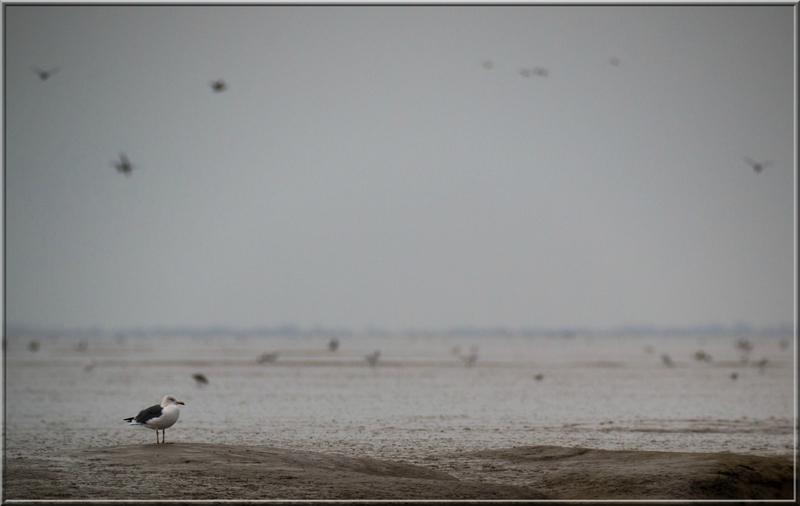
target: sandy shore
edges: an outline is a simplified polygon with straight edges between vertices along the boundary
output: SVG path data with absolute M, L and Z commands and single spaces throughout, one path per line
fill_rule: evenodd
M 167 443 L 104 447 L 71 452 L 58 459 L 8 458 L 3 469 L 3 500 L 104 499 L 231 500 L 286 499 L 324 500 L 435 499 L 454 500 L 487 499 L 688 499 L 793 499 L 795 491 L 793 463 L 788 458 L 716 453 L 692 453 L 637 451 L 611 451 L 550 446 L 523 447 L 429 456 L 425 466 L 271 447 L 189 443 Z

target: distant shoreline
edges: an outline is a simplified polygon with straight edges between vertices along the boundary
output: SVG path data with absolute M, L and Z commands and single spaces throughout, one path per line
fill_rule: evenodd
M 337 337 L 360 336 L 389 336 L 394 335 L 428 337 L 453 336 L 475 337 L 496 336 L 545 337 L 568 338 L 582 336 L 732 336 L 736 337 L 749 336 L 790 337 L 796 332 L 792 323 L 783 323 L 758 327 L 746 324 L 726 325 L 717 324 L 663 327 L 646 325 L 628 325 L 612 328 L 590 328 L 586 327 L 564 328 L 528 328 L 461 326 L 444 329 L 415 329 L 389 330 L 378 328 L 355 330 L 348 328 L 302 327 L 291 324 L 269 327 L 238 328 L 225 326 L 160 326 L 110 329 L 99 327 L 40 327 L 28 325 L 10 324 L 5 325 L 5 336 L 45 336 L 50 335 L 112 337 L 117 336 L 216 336 Z

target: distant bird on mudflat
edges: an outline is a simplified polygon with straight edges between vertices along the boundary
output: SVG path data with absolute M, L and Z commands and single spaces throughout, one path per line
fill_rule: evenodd
M 616 57 L 611 57 L 609 60 L 609 64 L 611 64 L 613 66 L 618 66 L 620 62 L 618 58 Z
M 274 362 L 278 357 L 278 353 L 276 352 L 264 352 L 256 359 L 257 363 L 261 364 L 262 363 L 267 363 Z
M 702 350 L 698 350 L 694 355 L 695 360 L 699 361 L 703 361 L 709 363 L 712 361 L 712 357 L 707 353 Z
M 376 366 L 380 355 L 380 350 L 377 350 L 371 354 L 365 356 L 365 357 L 367 361 L 370 366 Z
M 490 60 L 485 60 L 482 64 L 483 67 L 488 70 L 492 69 L 494 67 L 494 63 Z
M 335 337 L 330 339 L 328 346 L 330 351 L 332 351 L 332 352 L 337 350 L 339 346 L 339 340 Z
M 768 160 L 763 162 L 758 162 L 748 157 L 745 157 L 744 160 L 747 164 L 751 166 L 755 172 L 759 172 L 763 169 L 772 166 L 772 161 Z
M 43 70 L 33 65 L 32 69 L 39 77 L 43 81 L 51 77 L 59 71 L 59 67 L 55 67 L 50 70 Z
M 184 405 L 184 402 L 177 400 L 173 395 L 167 395 L 163 399 L 160 405 L 154 405 L 140 411 L 135 417 L 126 418 L 123 420 L 132 425 L 139 425 L 156 430 L 157 444 L 159 444 L 159 436 L 158 431 L 162 430 L 162 438 L 161 443 L 165 443 L 165 429 L 170 427 L 176 423 L 180 415 L 178 405 Z
M 478 357 L 478 346 L 473 344 L 470 348 L 470 355 L 464 355 L 460 356 L 461 360 L 469 367 L 474 365 L 477 361 Z
M 132 173 L 133 167 L 126 155 L 122 152 L 119 153 L 120 160 L 111 162 L 112 164 L 118 171 L 128 177 Z
M 226 83 L 223 79 L 219 79 L 217 80 L 209 82 L 211 87 L 214 92 L 220 92 L 224 91 L 227 87 Z
M 534 75 L 542 77 L 546 77 L 550 73 L 549 72 L 546 68 L 540 67 L 535 67 L 532 71 Z

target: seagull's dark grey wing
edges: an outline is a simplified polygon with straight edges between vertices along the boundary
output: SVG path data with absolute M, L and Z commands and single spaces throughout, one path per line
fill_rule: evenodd
M 154 405 L 141 411 L 134 417 L 134 421 L 140 423 L 145 423 L 149 420 L 161 416 L 163 409 L 160 405 Z

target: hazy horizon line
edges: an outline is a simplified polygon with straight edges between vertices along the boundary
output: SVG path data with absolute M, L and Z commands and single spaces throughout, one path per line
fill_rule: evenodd
M 422 328 L 389 329 L 376 326 L 367 326 L 359 330 L 348 327 L 329 327 L 321 326 L 303 327 L 292 323 L 273 326 L 238 327 L 227 325 L 169 325 L 133 326 L 109 328 L 101 326 L 71 327 L 40 326 L 20 324 L 4 324 L 4 337 L 15 335 L 113 335 L 243 335 L 278 336 L 352 336 L 357 335 L 454 336 L 540 336 L 571 337 L 581 335 L 779 335 L 794 335 L 796 330 L 795 323 L 785 323 L 757 326 L 746 323 L 738 323 L 731 325 L 715 323 L 696 325 L 671 325 L 627 324 L 614 327 L 565 326 L 561 327 L 513 327 L 500 325 L 490 326 L 468 325 L 452 326 L 444 329 Z

